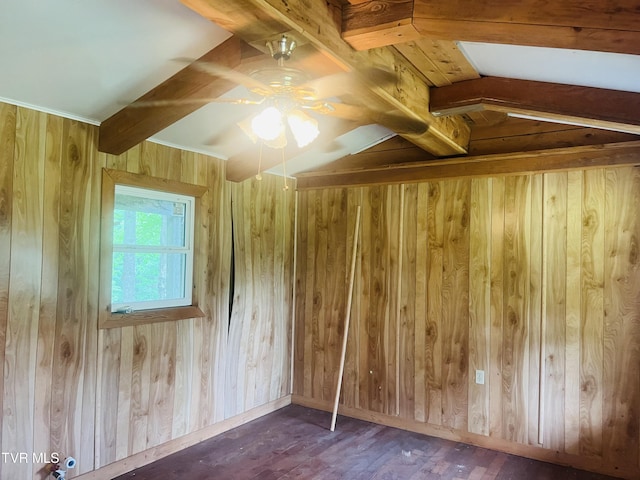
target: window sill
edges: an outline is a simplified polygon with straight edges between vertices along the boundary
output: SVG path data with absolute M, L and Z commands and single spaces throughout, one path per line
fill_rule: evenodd
M 100 315 L 99 328 L 102 329 L 116 328 L 162 322 L 183 320 L 193 318 L 200 318 L 206 316 L 198 306 L 185 306 L 183 307 L 178 307 L 155 309 L 135 311 L 131 313 L 118 313 L 104 312 Z

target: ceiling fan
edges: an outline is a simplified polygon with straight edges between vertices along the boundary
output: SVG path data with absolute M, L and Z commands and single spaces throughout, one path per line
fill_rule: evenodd
M 362 124 L 378 123 L 398 133 L 422 134 L 428 126 L 419 120 L 412 121 L 403 116 L 373 110 L 358 104 L 358 91 L 363 81 L 381 84 L 395 81 L 395 74 L 379 68 L 372 68 L 364 72 L 343 72 L 313 79 L 305 71 L 285 65 L 296 48 L 296 42 L 283 34 L 279 39 L 266 43 L 275 65 L 259 68 L 247 74 L 210 62 L 190 61 L 190 66 L 215 76 L 225 78 L 248 89 L 247 98 L 213 98 L 189 100 L 195 102 L 221 102 L 256 106 L 258 111 L 237 124 L 254 143 L 260 141 L 266 146 L 279 149 L 286 147 L 288 132 L 293 136 L 297 145 L 301 148 L 312 142 L 319 134 L 318 123 L 313 115 L 320 114 L 358 122 Z M 135 106 L 162 106 L 184 102 L 184 100 L 157 100 L 146 102 L 137 102 Z M 347 98 L 349 103 L 342 102 L 336 97 Z

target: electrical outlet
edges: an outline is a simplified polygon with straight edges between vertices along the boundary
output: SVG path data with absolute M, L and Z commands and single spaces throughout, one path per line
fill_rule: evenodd
M 477 370 L 475 371 L 476 379 L 476 384 L 481 384 L 481 385 L 485 383 L 485 372 L 482 370 Z

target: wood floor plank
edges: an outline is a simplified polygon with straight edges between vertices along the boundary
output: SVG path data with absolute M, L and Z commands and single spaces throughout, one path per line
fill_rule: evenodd
M 328 430 L 330 417 L 327 413 L 295 405 L 291 405 L 182 451 L 118 477 L 113 480 L 184 480 L 203 480 L 235 478 L 269 480 L 313 479 L 324 480 L 371 480 L 394 479 L 475 480 L 500 479 L 536 480 L 545 479 L 590 480 L 613 480 L 605 476 L 515 456 L 341 416 L 335 433 Z

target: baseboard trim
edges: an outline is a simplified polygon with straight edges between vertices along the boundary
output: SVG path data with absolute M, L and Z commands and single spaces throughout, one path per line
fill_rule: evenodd
M 276 400 L 254 408 L 243 413 L 183 436 L 115 462 L 73 478 L 75 480 L 108 480 L 194 445 L 268 414 L 291 404 L 291 394 Z
M 619 466 L 606 464 L 599 458 L 578 456 L 535 446 L 516 443 L 505 440 L 451 429 L 405 419 L 395 416 L 348 407 L 340 405 L 338 413 L 345 416 L 448 440 L 468 444 L 519 456 L 607 475 L 632 480 L 640 478 L 640 467 Z M 331 401 L 322 401 L 292 394 L 292 403 L 310 408 L 331 412 L 333 407 Z M 340 422 L 338 418 L 336 429 L 339 429 Z

